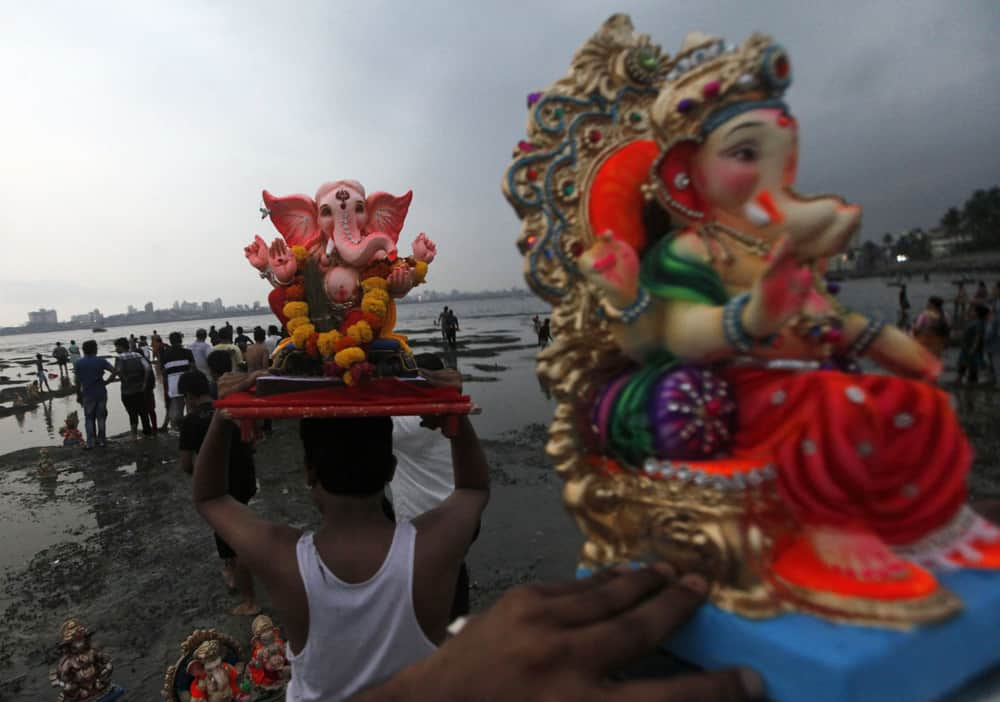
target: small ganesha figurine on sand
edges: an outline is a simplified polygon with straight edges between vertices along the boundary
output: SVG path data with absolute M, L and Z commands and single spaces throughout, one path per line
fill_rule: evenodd
M 427 268 L 436 255 L 436 245 L 422 233 L 414 240 L 410 257 L 399 257 L 396 246 L 412 197 L 411 191 L 398 197 L 380 191 L 366 196 L 364 186 L 350 179 L 321 184 L 314 199 L 302 194 L 277 198 L 264 190 L 265 211 L 282 236 L 269 245 L 259 236 L 244 250 L 247 258 L 274 287 L 269 297 L 270 306 L 290 335 L 278 348 L 272 361 L 273 370 L 290 374 L 339 376 L 350 385 L 372 370 L 369 354 L 374 347 L 409 351 L 404 337 L 392 333 L 396 318 L 395 301 L 426 280 Z
M 244 702 L 249 699 L 249 695 L 242 691 L 238 681 L 239 673 L 234 666 L 223 660 L 219 640 L 209 639 L 200 644 L 194 652 L 191 660 L 187 666 L 187 673 L 193 677 L 190 687 L 191 699 L 213 702 Z
M 528 131 L 504 177 L 504 192 L 524 223 L 518 242 L 532 289 L 553 304 L 554 344 L 538 355 L 538 374 L 560 401 L 547 450 L 566 481 L 565 501 L 587 537 L 580 565 L 589 569 L 624 560 L 667 560 L 710 576 L 716 605 L 754 618 L 797 610 L 857 623 L 904 626 L 951 617 L 962 605 L 935 577 L 943 569 L 1000 569 L 1000 531 L 967 506 L 966 478 L 973 454 L 946 394 L 933 384 L 942 364 L 904 332 L 841 306 L 824 277 L 828 259 L 845 251 L 860 222 L 860 208 L 834 196 L 805 197 L 795 191 L 800 126 L 783 98 L 792 76 L 788 53 L 768 37 L 754 34 L 739 46 L 693 33 L 673 58 L 633 30 L 629 17 L 616 14 L 577 52 L 568 75 L 528 98 Z M 883 368 L 879 375 L 858 372 L 861 356 Z
M 58 650 L 60 655 L 57 667 L 49 674 L 52 685 L 60 690 L 57 702 L 110 702 L 120 697 L 125 691 L 111 682 L 112 668 L 111 659 L 104 653 L 92 647 L 91 640 L 92 633 L 76 618 L 70 618 L 64 622 L 61 628 Z
M 291 672 L 290 664 L 286 657 L 285 641 L 271 619 L 265 615 L 259 615 L 252 621 L 252 647 L 250 660 L 247 665 L 251 681 L 256 686 L 266 690 L 283 689 L 289 681 Z

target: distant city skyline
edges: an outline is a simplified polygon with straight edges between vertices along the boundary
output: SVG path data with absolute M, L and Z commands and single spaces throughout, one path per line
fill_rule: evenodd
M 184 315 L 202 314 L 207 315 L 220 315 L 237 312 L 262 313 L 270 313 L 270 309 L 266 301 L 256 300 L 246 303 L 238 303 L 227 306 L 219 296 L 213 300 L 197 302 L 185 300 L 174 300 L 169 307 L 156 307 L 152 301 L 147 301 L 141 309 L 130 303 L 124 312 L 102 312 L 99 307 L 84 313 L 72 314 L 67 318 L 60 316 L 57 309 L 41 308 L 27 312 L 27 321 L 8 325 L 0 324 L 0 328 L 47 326 L 67 324 L 103 324 L 106 320 L 124 317 L 139 317 L 161 313 L 174 312 Z M 448 300 L 454 297 L 465 297 L 530 294 L 527 287 L 522 285 L 488 290 L 462 291 L 456 289 L 446 292 L 418 289 L 399 302 L 406 304 L 422 301 Z

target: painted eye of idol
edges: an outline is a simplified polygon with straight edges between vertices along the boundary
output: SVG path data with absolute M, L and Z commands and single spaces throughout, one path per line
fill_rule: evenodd
M 332 213 L 331 209 L 328 204 L 323 204 L 320 209 L 319 216 L 330 216 Z
M 355 207 L 355 211 L 358 215 L 364 212 L 364 203 L 360 201 L 356 203 Z

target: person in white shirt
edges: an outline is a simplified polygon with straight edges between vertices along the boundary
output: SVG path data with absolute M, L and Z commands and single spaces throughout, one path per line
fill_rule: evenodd
M 454 483 L 450 442 L 438 432 L 430 432 L 421 425 L 421 417 L 411 416 L 393 417 L 393 448 L 397 461 L 396 470 L 387 490 L 395 517 L 399 520 L 410 520 L 439 506 L 454 491 Z M 470 609 L 469 574 L 464 559 L 459 571 L 451 613 L 451 619 L 467 615 Z M 446 368 L 439 356 L 430 353 L 416 355 L 415 360 L 421 370 L 439 371 Z
M 266 521 L 227 494 L 227 456 L 235 425 L 220 412 L 215 413 L 194 464 L 193 497 L 195 508 L 263 584 L 287 635 L 292 674 L 285 698 L 299 702 L 337 701 L 389 679 L 393 674 L 429 656 L 445 640 L 457 573 L 489 498 L 489 467 L 469 417 L 425 417 L 425 426 L 447 430 L 451 443 L 455 490 L 440 506 L 410 521 L 391 522 L 382 512 L 383 491 L 394 470 L 392 422 L 388 417 L 306 418 L 300 424 L 308 486 L 323 518 L 318 531 L 310 532 Z M 220 396 L 251 388 L 260 372 L 220 378 Z M 453 386 L 456 372 L 440 371 L 436 381 Z
M 198 329 L 196 332 L 196 340 L 189 345 L 188 348 L 194 356 L 196 369 L 200 371 L 210 378 L 211 376 L 207 361 L 208 354 L 212 351 L 213 347 L 206 340 L 208 332 L 204 329 Z
M 276 325 L 269 325 L 267 332 L 267 335 L 264 342 L 269 356 L 273 354 L 277 345 L 281 340 L 282 338 Z

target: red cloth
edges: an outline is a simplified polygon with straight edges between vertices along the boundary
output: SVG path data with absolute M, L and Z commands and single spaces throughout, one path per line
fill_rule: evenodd
M 351 386 L 328 387 L 259 397 L 251 392 L 237 393 L 216 401 L 215 406 L 228 409 L 233 417 L 273 418 L 311 416 L 391 416 L 445 414 L 469 414 L 475 407 L 468 396 L 460 394 L 456 388 L 431 387 L 427 383 L 400 380 L 396 378 L 381 378 Z
M 946 394 L 933 385 L 892 376 L 847 374 L 834 371 L 778 371 L 736 366 L 723 371 L 738 405 L 738 426 L 733 443 L 736 457 L 757 457 L 778 466 L 778 486 L 783 498 L 800 522 L 868 526 L 889 544 L 908 544 L 946 523 L 966 500 L 966 478 L 973 454 Z

